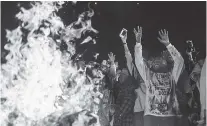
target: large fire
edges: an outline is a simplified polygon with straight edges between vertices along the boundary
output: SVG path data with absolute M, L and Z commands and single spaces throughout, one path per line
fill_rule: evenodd
M 6 57 L 7 62 L 1 66 L 1 83 L 0 87 L 1 93 L 1 108 L 0 121 L 2 126 L 13 125 L 17 126 L 44 125 L 52 126 L 61 125 L 66 126 L 70 117 L 71 125 L 78 126 L 86 125 L 86 122 L 91 122 L 91 119 L 95 117 L 97 119 L 93 125 L 100 125 L 98 119 L 97 110 L 98 112 L 98 99 L 101 95 L 100 91 L 94 92 L 93 88 L 99 88 L 93 84 L 98 80 L 85 81 L 87 76 L 84 70 L 78 68 L 70 58 L 76 53 L 75 44 L 75 40 L 81 38 L 81 35 L 88 31 L 97 32 L 91 25 L 91 18 L 94 12 L 90 10 L 80 15 L 78 21 L 74 22 L 70 26 L 65 26 L 62 20 L 57 14 L 58 10 L 66 3 L 63 2 L 33 2 L 30 9 L 20 8 L 20 12 L 15 17 L 20 20 L 20 24 L 15 30 L 7 30 L 6 37 L 9 43 L 5 44 L 5 49 L 9 51 L 9 53 Z M 60 50 L 61 41 L 64 41 L 67 45 L 67 49 L 64 51 Z M 89 36 L 81 43 L 85 43 L 93 39 Z M 98 81 L 101 81 L 104 75 L 100 74 Z M 76 28 L 75 26 L 79 25 L 82 27 Z M 84 16 L 88 17 L 86 21 Z M 68 117 L 64 116 L 66 115 L 71 115 Z M 91 66 L 86 64 L 89 68 Z

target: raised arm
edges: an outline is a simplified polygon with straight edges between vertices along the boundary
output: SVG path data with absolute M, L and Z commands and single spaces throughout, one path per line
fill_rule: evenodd
M 167 32 L 164 28 L 164 30 L 159 31 L 159 34 L 160 38 L 158 38 L 159 41 L 166 46 L 169 52 L 173 59 L 174 63 L 173 69 L 172 72 L 174 78 L 177 84 L 177 82 L 179 77 L 184 67 L 184 60 L 183 58 L 176 48 L 172 45 L 171 44 L 169 40 L 168 34 L 168 30 Z
M 134 32 L 136 39 L 136 43 L 135 47 L 134 51 L 135 49 L 135 55 L 134 53 L 135 59 L 135 64 L 139 72 L 139 73 L 144 81 L 145 83 L 146 81 L 146 70 L 148 69 L 143 59 L 142 52 L 141 38 L 142 36 L 142 27 L 139 27 L 138 25 L 138 29 L 137 32 L 135 28 L 134 31 Z
M 108 54 L 109 59 L 110 63 L 110 65 L 108 73 L 109 78 L 112 83 L 113 83 L 114 78 L 115 80 L 116 73 L 116 69 L 115 60 L 115 56 L 112 52 Z
M 122 41 L 124 48 L 126 60 L 128 69 L 131 75 L 133 76 L 133 72 L 132 74 L 133 70 L 134 68 L 135 70 L 135 66 L 134 66 L 132 57 L 127 45 L 126 41 L 127 39 L 127 32 L 123 35 L 120 34 L 120 37 Z

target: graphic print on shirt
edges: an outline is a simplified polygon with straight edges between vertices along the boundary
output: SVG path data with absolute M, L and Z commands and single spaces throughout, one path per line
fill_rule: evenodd
M 148 110 L 147 110 L 150 114 L 157 115 L 168 115 L 172 114 L 173 98 L 173 89 L 172 84 L 171 73 L 158 73 L 150 72 L 150 80 L 151 80 L 148 86 L 148 96 L 147 100 Z

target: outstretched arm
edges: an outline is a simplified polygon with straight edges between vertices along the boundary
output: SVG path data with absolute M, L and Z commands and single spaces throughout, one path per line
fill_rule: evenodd
M 112 52 L 108 54 L 109 59 L 110 63 L 110 65 L 108 73 L 109 78 L 112 84 L 113 82 L 113 81 L 116 75 L 116 69 L 115 60 L 115 56 Z
M 177 82 L 179 77 L 184 67 L 184 60 L 183 58 L 176 48 L 169 42 L 168 31 L 167 32 L 164 28 L 164 30 L 159 31 L 159 34 L 160 38 L 158 38 L 159 41 L 166 46 L 169 52 L 173 59 L 174 63 L 173 69 L 172 72 L 174 78 L 177 84 Z
M 135 68 L 134 63 L 133 65 L 133 60 L 131 54 L 129 50 L 126 42 L 127 38 L 127 33 L 123 35 L 120 34 L 120 37 L 122 41 L 124 48 L 126 60 L 128 69 L 131 75 L 132 76 L 133 76 L 133 72 Z
M 144 81 L 145 83 L 146 81 L 146 70 L 148 69 L 145 63 L 144 62 L 142 54 L 142 47 L 141 43 L 142 31 L 142 27 L 139 27 L 138 25 L 138 29 L 137 32 L 135 28 L 134 31 L 134 32 L 136 39 L 135 52 L 134 56 L 135 54 L 135 64 L 139 72 L 139 73 Z

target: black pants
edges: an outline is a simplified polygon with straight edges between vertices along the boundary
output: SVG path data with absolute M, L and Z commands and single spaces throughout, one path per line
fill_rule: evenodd
M 176 121 L 177 123 L 176 119 L 177 118 L 173 116 L 171 117 L 160 117 L 148 115 L 144 116 L 144 126 L 176 126 Z
M 133 122 L 133 126 L 144 126 L 144 111 L 140 112 L 134 112 Z

